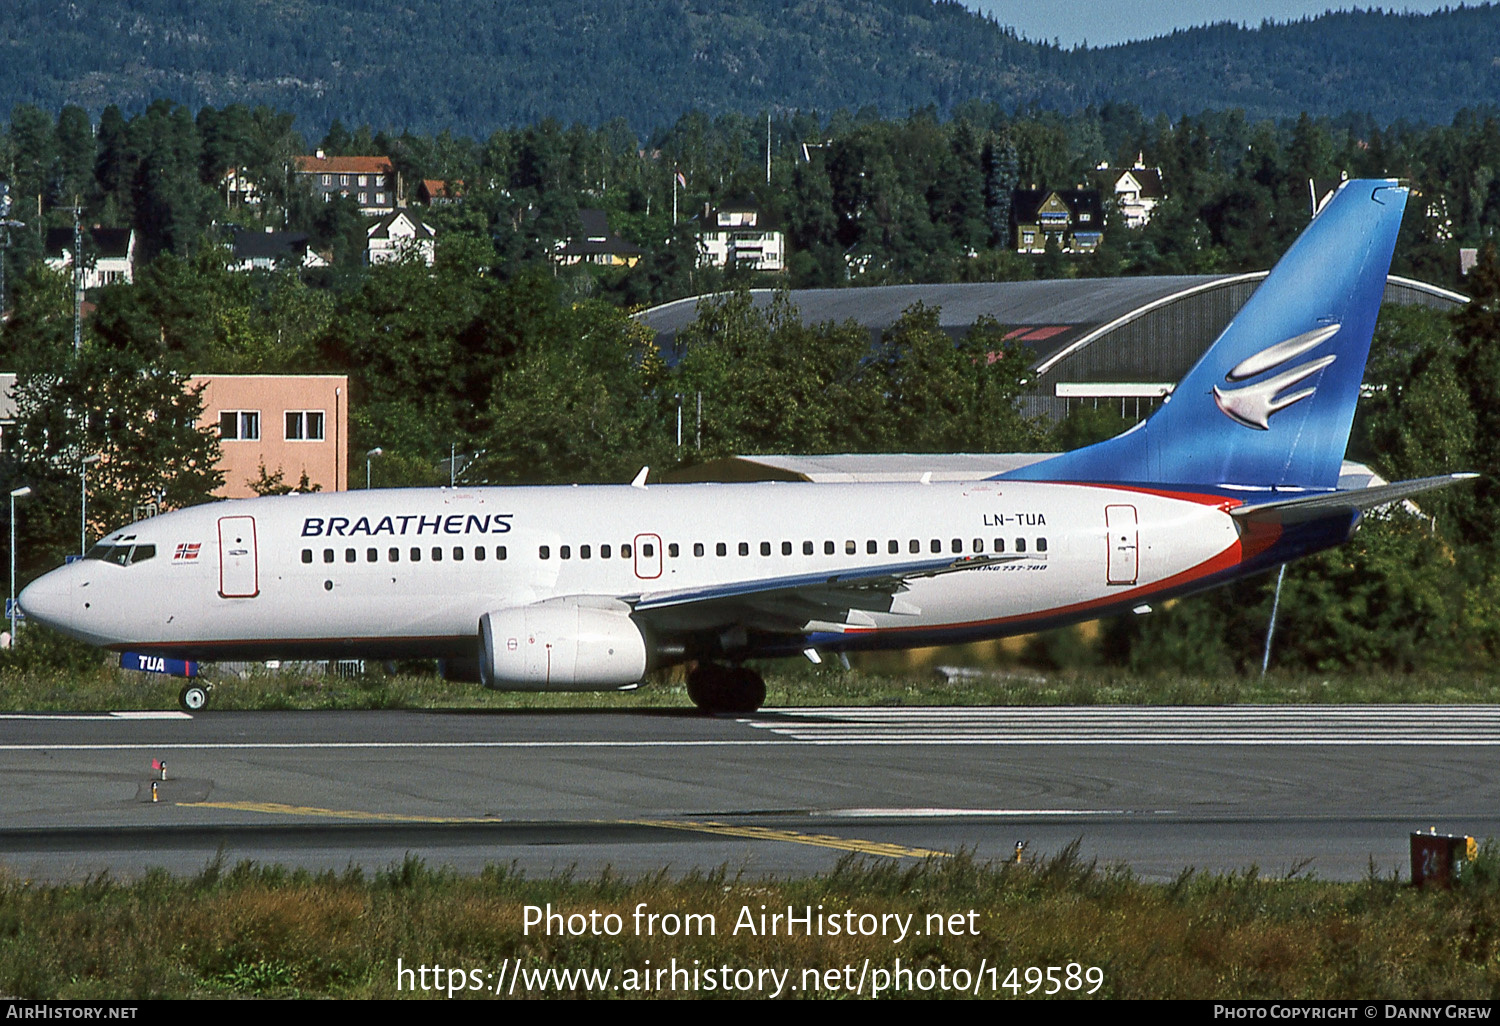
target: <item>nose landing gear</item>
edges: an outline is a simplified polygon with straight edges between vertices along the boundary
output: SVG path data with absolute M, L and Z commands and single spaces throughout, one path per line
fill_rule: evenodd
M 179 704 L 183 710 L 190 713 L 200 711 L 206 706 L 209 697 L 210 685 L 195 683 L 187 683 L 181 690 L 179 694 Z
M 753 713 L 764 703 L 766 695 L 765 681 L 758 673 L 746 667 L 734 667 L 702 662 L 689 672 L 687 678 L 688 696 L 703 713 Z

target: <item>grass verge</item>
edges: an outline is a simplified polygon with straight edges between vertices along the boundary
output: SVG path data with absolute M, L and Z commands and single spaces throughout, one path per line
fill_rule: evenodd
M 746 879 L 726 869 L 684 878 L 533 879 L 499 866 L 472 878 L 429 868 L 415 857 L 369 878 L 356 871 L 316 874 L 245 863 L 227 871 L 215 861 L 194 878 L 176 878 L 157 872 L 127 886 L 103 876 L 78 885 L 40 886 L 0 877 L 0 990 L 22 998 L 339 997 L 443 997 L 456 980 L 455 997 L 484 997 L 510 972 L 609 971 L 607 980 L 520 977 L 514 996 L 601 993 L 608 996 L 720 996 L 703 985 L 705 969 L 746 970 L 734 982 L 755 981 L 743 995 L 771 995 L 781 973 L 783 997 L 849 997 L 863 967 L 866 997 L 884 969 L 892 996 L 958 996 L 956 969 L 968 971 L 968 993 L 984 997 L 1025 996 L 1027 967 L 1078 965 L 1079 988 L 1060 996 L 1086 997 L 1088 968 L 1103 970 L 1097 998 L 1495 998 L 1500 988 L 1500 854 L 1489 842 L 1453 891 L 1416 891 L 1386 877 L 1344 884 L 1298 879 L 1267 879 L 1253 872 L 1223 876 L 1186 873 L 1170 884 L 1143 884 L 1125 870 L 1086 863 L 1071 848 L 1038 862 L 983 864 L 963 856 L 908 865 L 849 856 L 828 875 L 800 880 Z M 747 914 L 757 920 L 765 912 L 913 916 L 905 940 L 886 935 L 768 937 L 737 927 Z M 618 935 L 548 936 L 522 930 L 525 905 L 562 913 L 620 917 Z M 713 934 L 670 937 L 636 928 L 633 912 L 644 903 L 646 913 L 713 916 Z M 643 991 L 641 970 L 670 970 L 673 958 L 684 974 Z M 398 958 L 403 968 L 443 966 L 441 974 L 397 980 Z M 929 914 L 960 930 L 935 936 Z M 686 973 L 698 969 L 696 991 Z

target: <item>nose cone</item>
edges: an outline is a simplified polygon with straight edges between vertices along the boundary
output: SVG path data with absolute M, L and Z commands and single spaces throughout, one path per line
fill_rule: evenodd
M 72 606 L 73 574 L 70 567 L 64 567 L 47 573 L 23 589 L 19 598 L 20 606 L 28 618 L 67 633 L 73 633 L 69 621 L 75 612 Z

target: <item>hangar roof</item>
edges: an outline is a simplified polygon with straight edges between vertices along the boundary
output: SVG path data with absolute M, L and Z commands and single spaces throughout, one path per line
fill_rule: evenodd
M 981 315 L 989 315 L 1007 327 L 1030 329 L 1012 332 L 1043 359 L 1095 328 L 1146 306 L 1234 276 L 1201 275 L 887 286 L 794 290 L 788 294 L 807 324 L 854 321 L 877 335 L 898 320 L 903 311 L 917 302 L 940 308 L 940 328 L 958 337 L 967 331 Z M 700 297 L 692 297 L 640 311 L 635 318 L 655 331 L 662 350 L 676 352 L 676 334 L 696 319 Z M 756 308 L 769 307 L 776 291 L 756 288 L 750 292 Z

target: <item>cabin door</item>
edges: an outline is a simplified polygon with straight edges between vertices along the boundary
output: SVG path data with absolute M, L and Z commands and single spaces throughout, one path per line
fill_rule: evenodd
M 1138 521 L 1136 508 L 1132 505 L 1106 505 L 1105 510 L 1108 548 L 1107 565 L 1107 584 L 1112 585 L 1133 585 L 1137 582 L 1139 565 L 1138 552 Z
M 258 561 L 255 520 L 249 516 L 222 517 L 218 521 L 220 565 L 220 596 L 226 598 L 252 598 L 258 595 Z

